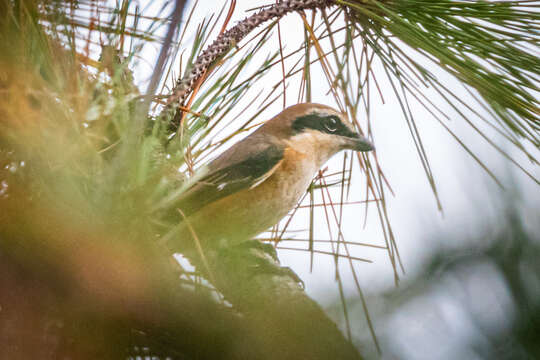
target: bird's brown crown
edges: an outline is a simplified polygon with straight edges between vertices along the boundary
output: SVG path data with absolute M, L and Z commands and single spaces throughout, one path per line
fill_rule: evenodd
M 336 127 L 335 131 L 341 130 L 344 132 L 350 132 L 354 131 L 353 127 L 346 119 L 345 115 L 328 106 L 315 103 L 301 103 L 289 107 L 285 109 L 279 114 L 265 123 L 260 129 L 261 132 L 270 133 L 281 139 L 289 138 L 301 132 L 305 129 L 312 129 L 330 133 Z

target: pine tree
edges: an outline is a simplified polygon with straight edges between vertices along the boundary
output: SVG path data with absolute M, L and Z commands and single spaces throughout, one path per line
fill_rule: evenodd
M 196 169 L 263 120 L 260 115 L 274 103 L 312 102 L 325 88 L 336 107 L 349 115 L 361 133 L 373 138 L 371 113 L 377 99 L 397 98 L 433 194 L 439 203 L 434 177 L 411 104 L 422 106 L 497 182 L 497 177 L 449 126 L 450 115 L 470 125 L 470 130 L 538 183 L 515 154 L 539 166 L 535 153 L 539 146 L 538 54 L 539 12 L 535 1 L 283 0 L 253 9 L 244 20 L 231 24 L 237 1 L 231 1 L 196 25 L 193 18 L 199 4 L 165 0 L 157 11 L 124 0 L 115 7 L 93 1 L 0 1 L 0 319 L 0 344 L 6 358 L 133 358 L 143 356 L 162 358 L 311 358 L 361 358 L 348 336 L 344 335 L 292 277 L 255 271 L 259 263 L 276 267 L 280 264 L 256 249 L 246 258 L 233 253 L 222 259 L 210 252 L 191 268 L 177 261 L 159 244 L 162 237 L 173 236 L 176 228 L 174 200 Z M 342 170 L 334 174 L 321 171 L 304 197 L 309 212 L 306 257 L 315 254 L 314 222 L 336 224 L 331 256 L 352 266 L 355 261 L 340 230 L 342 213 L 353 174 L 365 189 L 365 207 L 377 211 L 397 284 L 401 266 L 396 241 L 386 209 L 387 195 L 392 191 L 376 154 L 344 155 Z M 279 23 L 287 16 L 294 17 L 305 41 L 297 48 L 288 45 Z M 147 48 L 157 45 L 160 50 L 147 83 L 135 80 Z M 293 227 L 287 219 L 262 239 L 284 248 Z M 456 93 L 440 74 L 462 86 L 465 96 Z M 318 205 L 323 207 L 326 219 L 313 216 Z M 328 81 L 323 87 L 313 81 L 322 75 Z M 274 70 L 283 74 L 276 82 Z

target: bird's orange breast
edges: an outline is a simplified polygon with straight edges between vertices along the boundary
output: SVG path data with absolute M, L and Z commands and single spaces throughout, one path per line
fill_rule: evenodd
M 219 237 L 236 238 L 243 240 L 247 240 L 259 234 L 277 223 L 294 207 L 306 190 L 316 170 L 309 160 L 309 155 L 291 148 L 286 148 L 282 159 L 277 165 L 271 176 L 255 187 L 242 190 L 212 203 L 204 207 L 188 219 L 199 239 L 202 243 L 219 241 Z

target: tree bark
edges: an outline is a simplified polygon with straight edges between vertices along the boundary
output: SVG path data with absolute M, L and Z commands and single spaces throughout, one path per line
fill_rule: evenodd
M 257 334 L 258 342 L 265 359 L 362 359 L 357 350 L 316 302 L 311 299 L 305 292 L 302 285 L 292 275 L 290 269 L 280 267 L 278 260 L 258 247 L 243 249 L 237 246 L 231 250 L 205 252 L 206 263 L 212 273 L 209 277 L 213 279 L 216 286 L 225 297 L 244 317 L 249 332 Z M 206 266 L 201 264 L 198 268 L 202 269 Z

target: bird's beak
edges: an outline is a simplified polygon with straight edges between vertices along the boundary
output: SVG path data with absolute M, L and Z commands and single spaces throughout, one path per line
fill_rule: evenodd
M 374 146 L 369 140 L 362 136 L 356 133 L 355 133 L 351 136 L 346 138 L 345 144 L 345 148 L 350 149 L 356 151 L 366 152 L 374 149 Z

